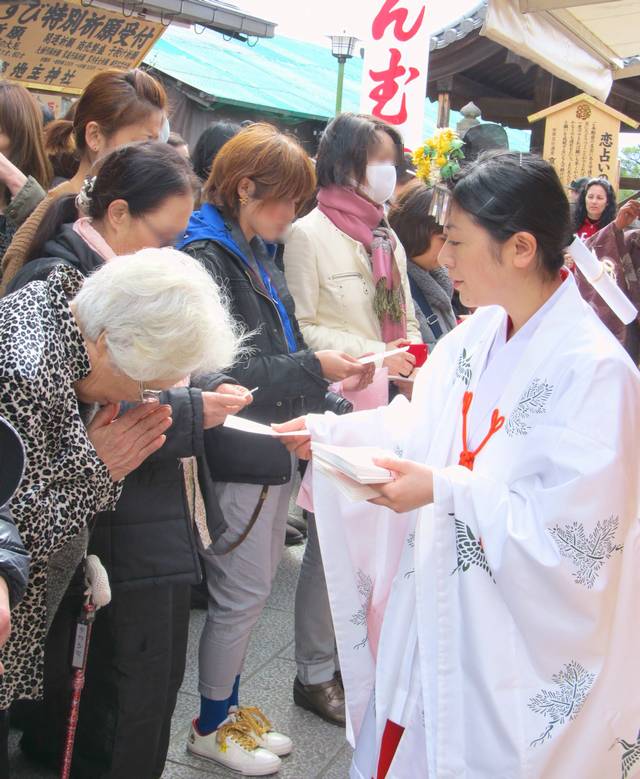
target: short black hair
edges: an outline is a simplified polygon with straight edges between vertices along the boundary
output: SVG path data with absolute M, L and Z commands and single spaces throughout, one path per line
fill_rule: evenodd
M 208 179 L 213 162 L 219 151 L 225 143 L 239 133 L 242 128 L 240 124 L 229 121 L 219 121 L 211 124 L 200 135 L 195 145 L 192 156 L 192 162 L 194 170 L 199 179 L 204 182 Z
M 388 220 L 410 259 L 421 255 L 430 248 L 432 236 L 442 233 L 443 229 L 429 213 L 432 201 L 433 189 L 421 182 L 417 182 L 401 194 L 391 207 L 388 214 Z
M 329 123 L 323 134 L 319 145 L 316 164 L 316 171 L 319 187 L 325 187 L 333 185 L 346 186 L 351 184 L 351 176 L 358 182 L 365 181 L 368 153 L 378 142 L 378 132 L 384 132 L 391 138 L 396 149 L 396 166 L 403 160 L 404 150 L 402 138 L 398 131 L 390 125 L 370 115 L 349 113 L 342 113 Z
M 152 212 L 161 206 L 165 200 L 174 195 L 193 194 L 194 178 L 189 162 L 174 148 L 166 144 L 146 141 L 120 146 L 96 162 L 92 171 L 95 177 L 86 215 L 93 219 L 103 218 L 112 202 L 121 199 L 126 201 L 130 214 L 136 218 Z M 75 221 L 78 217 L 75 194 L 55 200 L 46 212 L 27 251 L 27 262 L 43 256 L 42 252 L 47 241 L 57 235 L 63 224 Z
M 540 270 L 544 276 L 553 278 L 563 265 L 563 252 L 569 243 L 571 235 L 570 208 L 564 188 L 553 166 L 537 155 L 502 151 L 485 152 L 473 163 L 465 167 L 457 177 L 452 195 L 455 203 L 478 224 L 487 230 L 496 242 L 503 243 L 518 232 L 529 232 L 537 240 Z

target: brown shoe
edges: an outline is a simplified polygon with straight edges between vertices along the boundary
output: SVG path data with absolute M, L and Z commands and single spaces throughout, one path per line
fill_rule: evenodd
M 327 682 L 311 685 L 303 685 L 296 676 L 293 687 L 293 696 L 295 704 L 315 714 L 326 721 L 339 726 L 345 727 L 345 705 L 344 690 L 336 677 Z

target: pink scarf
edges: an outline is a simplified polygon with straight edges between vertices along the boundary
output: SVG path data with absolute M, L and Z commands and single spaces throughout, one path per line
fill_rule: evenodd
M 371 260 L 373 278 L 376 290 L 374 300 L 374 309 L 381 325 L 382 338 L 386 343 L 402 338 L 407 338 L 406 309 L 400 273 L 394 256 L 395 240 L 393 233 L 387 228 L 380 225 L 384 216 L 384 207 L 373 204 L 352 190 L 343 187 L 331 186 L 318 190 L 318 208 L 340 230 L 353 239 L 363 244 Z
M 91 249 L 97 253 L 105 262 L 116 256 L 114 252 L 104 239 L 92 225 L 89 217 L 83 217 L 74 222 L 73 227 L 73 231 L 79 235 Z

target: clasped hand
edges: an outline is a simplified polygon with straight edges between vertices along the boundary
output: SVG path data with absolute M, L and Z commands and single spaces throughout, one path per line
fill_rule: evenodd
M 129 409 L 117 419 L 120 404 L 108 404 L 100 409 L 88 427 L 88 436 L 99 457 L 107 467 L 114 482 L 119 481 L 136 468 L 151 454 L 160 448 L 166 440 L 165 431 L 172 425 L 171 406 L 154 403 L 144 403 Z

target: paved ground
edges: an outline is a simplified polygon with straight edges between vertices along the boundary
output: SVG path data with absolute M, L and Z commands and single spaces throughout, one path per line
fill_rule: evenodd
M 294 742 L 294 753 L 285 759 L 279 776 L 288 779 L 347 779 L 351 751 L 344 738 L 344 730 L 325 722 L 292 704 L 292 685 L 295 674 L 293 635 L 293 608 L 295 588 L 304 546 L 299 546 L 285 550 L 270 600 L 252 636 L 241 689 L 241 702 L 261 707 L 277 728 L 291 736 Z M 205 779 L 211 777 L 230 779 L 239 775 L 188 754 L 185 747 L 190 720 L 198 713 L 199 701 L 197 690 L 197 653 L 198 641 L 205 614 L 201 611 L 191 611 L 190 642 L 187 670 L 174 715 L 170 752 L 163 779 Z M 36 770 L 22 758 L 17 747 L 17 732 L 11 735 L 12 779 L 52 779 L 56 774 Z

